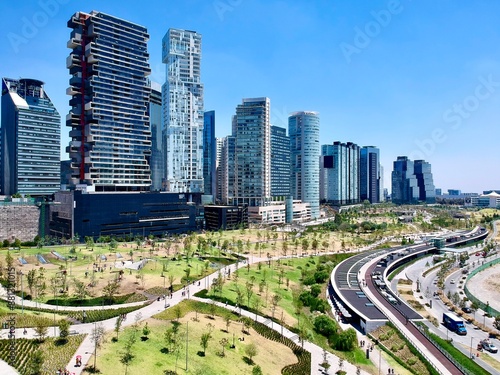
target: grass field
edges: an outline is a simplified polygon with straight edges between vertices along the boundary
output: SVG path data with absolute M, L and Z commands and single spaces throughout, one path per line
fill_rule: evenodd
M 221 317 L 217 316 L 213 319 L 203 314 L 198 314 L 198 321 L 194 320 L 196 315 L 193 311 L 178 320 L 181 324 L 179 329 L 180 341 L 180 346 L 177 351 L 166 353 L 166 342 L 164 338 L 165 330 L 170 326 L 172 322 L 156 319 L 150 319 L 146 321 L 151 330 L 148 341 L 137 340 L 132 348 L 133 358 L 127 372 L 130 375 L 159 374 L 166 370 L 181 372 L 185 374 L 215 375 L 252 374 L 253 365 L 246 359 L 245 348 L 252 343 L 258 348 L 257 353 L 252 359 L 254 364 L 264 369 L 264 374 L 275 375 L 281 374 L 281 369 L 287 365 L 297 362 L 297 358 L 289 348 L 281 344 L 264 338 L 251 329 L 248 335 L 241 332 L 242 324 L 233 321 L 229 326 L 229 332 L 226 332 L 226 324 Z M 107 343 L 98 351 L 97 366 L 103 374 L 125 373 L 125 367 L 120 361 L 126 342 L 133 333 L 133 328 L 128 328 L 120 333 L 118 342 L 112 342 L 111 338 L 116 334 L 108 334 Z M 212 338 L 209 343 L 205 356 L 201 355 L 203 349 L 200 345 L 201 335 L 208 331 L 207 324 L 212 324 Z M 224 350 L 224 356 L 222 356 L 222 347 L 220 343 L 223 338 L 227 340 Z M 234 336 L 235 348 L 230 348 Z M 141 330 L 145 323 L 141 321 Z M 89 363 L 93 363 L 92 357 Z M 244 337 L 244 341 L 239 340 Z

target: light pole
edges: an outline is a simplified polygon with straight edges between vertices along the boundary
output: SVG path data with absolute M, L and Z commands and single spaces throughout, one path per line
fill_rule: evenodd
M 471 336 L 470 352 L 470 358 L 472 358 L 472 342 L 474 337 Z
M 24 272 L 20 271 L 21 281 L 21 300 L 22 310 L 22 314 L 24 314 L 24 297 L 23 280 L 23 273 Z

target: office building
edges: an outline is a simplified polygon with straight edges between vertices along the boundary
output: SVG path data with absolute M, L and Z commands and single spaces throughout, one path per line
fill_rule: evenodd
M 151 133 L 151 160 L 150 164 L 151 174 L 151 190 L 156 191 L 164 190 L 165 164 L 165 153 L 162 130 L 162 106 L 161 85 L 155 82 L 151 82 L 151 91 L 149 105 L 149 114 Z
M 203 170 L 204 190 L 204 194 L 212 197 L 213 202 L 216 194 L 216 166 L 217 148 L 215 134 L 215 111 L 209 111 L 204 113 L 203 142 Z
M 11 195 L 18 193 L 35 197 L 50 195 L 60 189 L 60 135 L 61 119 L 59 114 L 44 89 L 44 82 L 33 79 L 17 79 L 2 78 L 2 85 L 0 144 L 0 193 L 4 195 Z
M 359 178 L 360 184 L 360 202 L 367 200 L 371 203 L 378 203 L 380 200 L 380 158 L 379 149 L 373 146 L 365 146 L 360 149 L 360 174 Z
M 136 192 L 116 193 L 110 192 L 102 193 L 86 192 L 82 190 L 56 191 L 55 198 L 58 204 L 49 206 L 50 214 L 50 235 L 62 238 L 71 238 L 78 234 L 81 241 L 86 235 L 95 239 L 101 236 L 108 236 L 131 240 L 137 236 L 144 238 L 150 236 L 161 237 L 167 234 L 177 234 L 198 231 L 201 227 L 201 193 L 183 194 L 160 192 Z
M 203 175 L 203 131 L 204 117 L 203 86 L 200 75 L 201 51 L 201 35 L 194 31 L 170 28 L 163 39 L 162 56 L 163 61 L 166 65 L 166 80 L 162 88 L 163 102 L 163 123 L 166 142 L 166 190 L 172 192 L 203 192 L 204 188 Z
M 330 145 L 322 145 L 321 150 L 320 166 L 321 174 L 321 200 L 337 206 L 355 204 L 359 203 L 360 199 L 360 173 L 359 169 L 360 163 L 360 150 L 359 146 L 351 142 L 344 143 L 337 141 Z
M 391 177 L 392 179 L 392 202 L 396 204 L 411 204 L 418 203 L 419 197 L 419 189 L 417 179 L 414 172 L 414 162 L 410 160 L 405 156 L 399 156 L 393 164 L 393 169 Z
M 319 134 L 320 121 L 318 112 L 308 111 L 293 112 L 288 119 L 291 156 L 291 194 L 295 200 L 299 200 L 310 205 L 311 218 L 315 219 L 320 217 L 319 204 L 320 199 L 319 186 L 319 163 L 320 157 Z
M 286 129 L 276 126 L 271 126 L 271 196 L 284 198 L 290 196 L 290 140 L 286 133 Z
M 70 135 L 71 140 L 67 150 L 71 160 L 72 174 L 71 185 L 84 187 L 88 191 L 104 192 L 127 191 L 149 191 L 151 184 L 150 157 L 151 153 L 151 137 L 149 117 L 150 86 L 147 77 L 150 73 L 149 58 L 147 43 L 149 36 L 145 27 L 133 23 L 104 13 L 93 11 L 89 14 L 81 12 L 75 13 L 68 22 L 68 27 L 72 29 L 68 45 L 71 51 L 67 61 L 67 67 L 71 76 L 67 93 L 71 96 L 70 103 L 71 108 L 66 123 L 71 128 Z
M 414 160 L 414 170 L 419 190 L 419 201 L 429 203 L 435 203 L 435 186 L 434 186 L 430 163 L 426 162 L 423 160 Z
M 271 159 L 270 99 L 262 97 L 260 98 L 253 98 L 243 99 L 241 104 L 237 106 L 236 110 L 235 127 L 236 134 L 234 134 L 236 143 L 235 146 L 235 199 L 233 204 L 237 205 L 260 206 L 264 206 L 271 196 Z

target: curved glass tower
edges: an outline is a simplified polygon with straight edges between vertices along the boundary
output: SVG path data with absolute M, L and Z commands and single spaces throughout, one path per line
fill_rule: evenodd
M 319 133 L 320 120 L 318 112 L 309 111 L 293 112 L 288 118 L 291 158 L 291 189 L 293 198 L 310 204 L 311 216 L 314 219 L 319 218 L 319 160 L 320 156 Z

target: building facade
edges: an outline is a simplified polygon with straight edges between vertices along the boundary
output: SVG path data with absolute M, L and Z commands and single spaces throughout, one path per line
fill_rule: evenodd
M 315 219 L 320 217 L 319 204 L 320 199 L 319 186 L 319 164 L 320 156 L 319 133 L 320 121 L 318 112 L 308 111 L 293 112 L 289 117 L 288 121 L 290 142 L 291 168 L 291 194 L 295 200 L 299 200 L 310 205 L 311 214 L 311 218 Z
M 270 98 L 253 98 L 243 99 L 241 104 L 236 107 L 235 131 L 235 137 L 235 198 L 233 204 L 238 205 L 259 206 L 263 206 L 271 194 L 271 153 Z
M 203 142 L 203 169 L 204 191 L 204 195 L 216 196 L 216 168 L 217 148 L 215 134 L 215 111 L 208 111 L 204 113 Z
M 360 173 L 359 169 L 360 161 L 360 150 L 359 146 L 351 142 L 343 143 L 337 141 L 330 145 L 322 145 L 320 162 L 321 172 L 321 199 L 336 206 L 355 204 L 360 202 L 359 181 Z
M 165 180 L 164 182 L 165 170 L 165 161 L 164 144 L 162 132 L 162 106 L 161 85 L 151 81 L 151 92 L 149 104 L 149 113 L 151 133 L 151 160 L 150 164 L 151 172 L 151 190 L 156 191 L 164 190 Z
M 223 139 L 221 150 L 221 159 L 219 167 L 220 185 L 221 203 L 228 205 L 233 205 L 234 203 L 236 191 L 236 181 L 235 177 L 236 167 L 236 138 L 232 136 L 228 136 Z
M 201 34 L 194 31 L 170 28 L 163 39 L 162 52 L 162 59 L 166 66 L 166 81 L 163 86 L 163 124 L 166 142 L 166 190 L 172 192 L 203 192 L 204 188 L 203 175 L 203 132 L 204 116 L 203 85 L 201 81 Z
M 219 205 L 222 201 L 222 163 L 222 150 L 223 146 L 224 138 L 217 137 L 216 140 L 216 183 L 215 202 Z
M 288 197 L 290 193 L 290 140 L 286 133 L 286 129 L 276 126 L 271 126 L 271 197 Z
M 2 87 L 0 142 L 0 194 L 11 195 L 18 193 L 23 195 L 40 196 L 50 195 L 60 189 L 60 134 L 61 118 L 44 89 L 44 83 L 38 80 L 30 79 L 16 79 L 2 78 Z
M 419 189 L 417 179 L 414 172 L 414 163 L 405 156 L 399 156 L 393 164 L 393 170 L 391 175 L 392 183 L 392 202 L 396 204 L 413 204 L 418 202 L 419 198 Z
M 70 136 L 71 140 L 67 150 L 70 156 L 72 171 L 71 185 L 86 185 L 88 189 L 96 191 L 146 191 L 150 189 L 151 183 L 150 159 L 151 153 L 151 137 L 149 115 L 150 86 L 147 77 L 150 73 L 149 58 L 147 43 L 149 36 L 145 27 L 99 12 L 94 11 L 88 14 L 81 12 L 75 13 L 68 22 L 68 27 L 72 29 L 68 45 L 71 51 L 67 61 L 67 67 L 71 76 L 67 93 L 71 96 L 70 103 L 71 108 L 65 125 L 71 127 Z
M 379 149 L 373 146 L 365 146 L 360 149 L 360 168 L 359 178 L 360 184 L 360 202 L 367 200 L 371 203 L 378 203 L 380 200 L 380 183 L 381 179 L 380 166 L 380 156 Z
M 435 186 L 434 186 L 430 163 L 426 162 L 423 160 L 414 160 L 414 170 L 419 190 L 419 201 L 429 203 L 435 203 Z

